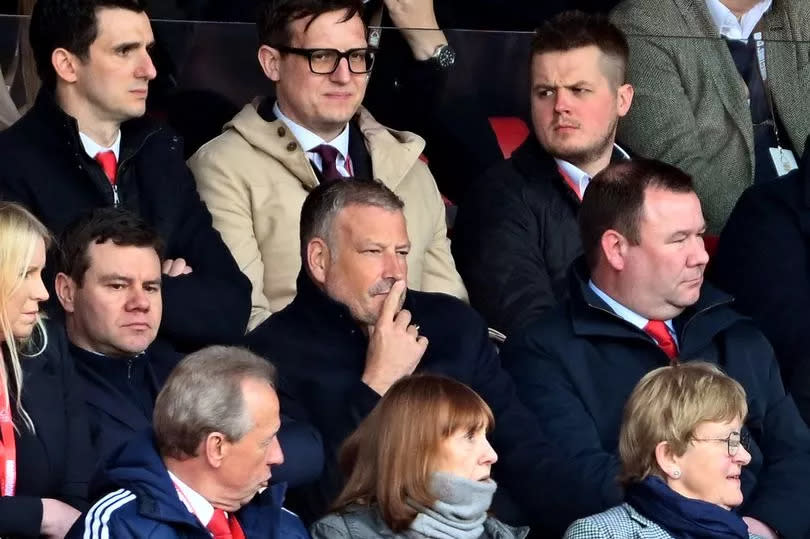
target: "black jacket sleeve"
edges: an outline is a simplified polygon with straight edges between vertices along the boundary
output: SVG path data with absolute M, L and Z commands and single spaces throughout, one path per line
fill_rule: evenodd
M 213 227 L 210 213 L 198 195 L 192 174 L 183 161 L 179 138 L 175 137 L 174 162 L 175 171 L 172 176 L 177 181 L 176 204 L 179 212 L 178 227 L 165 254 L 167 258 L 184 258 L 193 270 L 191 274 L 174 277 L 164 277 L 163 284 L 164 305 L 161 329 L 167 337 L 182 348 L 192 349 L 211 344 L 236 342 L 244 335 L 251 309 L 251 284 L 240 270 L 220 235 Z
M 756 188 L 747 190 L 739 200 L 724 229 L 711 267 L 712 279 L 719 287 L 735 296 L 735 308 L 752 317 L 773 344 L 782 370 L 788 380 L 799 364 L 810 362 L 810 255 L 806 239 L 803 235 L 801 217 L 791 206 L 800 202 L 785 199 L 802 196 L 798 189 L 779 191 L 786 185 L 770 186 L 765 190 Z M 810 402 L 799 402 L 800 406 L 810 411 Z M 790 182 L 794 179 L 784 178 L 778 182 Z
M 538 421 L 520 401 L 513 380 L 501 366 L 494 347 L 486 337 L 486 329 L 482 327 L 482 337 L 473 387 L 491 407 L 496 423 L 493 438 L 494 445 L 499 454 L 499 461 L 496 465 L 496 476 L 531 518 L 532 530 L 560 536 L 571 522 L 578 517 L 598 512 L 603 506 L 599 496 L 583 496 L 582 492 L 603 492 L 606 488 L 607 478 L 613 476 L 618 464 L 616 457 L 595 454 L 592 462 L 563 457 L 562 452 L 548 441 L 545 432 Z M 589 443 L 581 435 L 579 426 L 572 421 L 567 434 L 573 442 Z M 619 490 L 614 487 L 607 493 L 611 502 L 620 503 Z M 569 417 L 576 412 L 576 407 L 564 411 L 562 415 Z M 587 453 L 593 445 L 582 445 Z
M 48 324 L 49 343 L 43 354 L 47 356 L 46 372 L 56 371 L 61 387 L 39 387 L 39 393 L 30 397 L 25 396 L 27 386 L 23 386 L 24 399 L 30 402 L 33 398 L 46 400 L 47 404 L 40 401 L 27 407 L 31 413 L 36 408 L 47 411 L 47 417 L 42 413 L 32 414 L 39 438 L 47 430 L 53 428 L 61 431 L 61 425 L 54 425 L 54 421 L 66 421 L 66 439 L 56 438 L 61 447 L 46 447 L 51 461 L 37 464 L 49 468 L 47 481 L 51 484 L 52 492 L 42 492 L 40 496 L 29 495 L 6 497 L 0 497 L 0 535 L 39 537 L 43 513 L 41 498 L 55 498 L 83 512 L 88 507 L 87 494 L 89 477 L 92 472 L 94 454 L 91 447 L 84 401 L 80 394 L 80 386 L 71 357 L 68 352 L 64 333 L 52 324 Z M 42 389 L 55 392 L 58 397 L 42 393 Z M 27 456 L 18 452 L 18 462 Z M 41 361 L 45 358 L 33 358 L 28 361 Z M 18 476 L 18 484 L 26 479 Z M 55 478 L 61 476 L 61 481 Z
M 554 359 L 545 353 L 534 337 L 523 332 L 507 339 L 502 354 L 511 374 L 517 382 L 517 394 L 533 415 L 534 423 L 539 425 L 550 439 L 557 441 L 559 450 L 564 456 L 568 468 L 561 471 L 560 484 L 557 490 L 549 490 L 544 496 L 556 497 L 558 503 L 564 499 L 563 507 L 542 513 L 556 516 L 559 523 L 566 526 L 575 520 L 601 511 L 612 506 L 622 503 L 623 495 L 617 480 L 620 470 L 620 464 L 617 456 L 603 447 L 594 422 L 582 404 L 569 379 Z M 528 490 L 536 485 L 524 485 Z
M 767 524 L 783 537 L 805 537 L 810 527 L 810 517 L 807 512 L 810 502 L 810 492 L 806 484 L 806 478 L 810 476 L 810 432 L 800 416 L 792 398 L 785 393 L 777 363 L 764 354 L 763 360 L 770 363 L 766 380 L 760 380 L 763 395 L 749 395 L 749 399 L 762 398 L 766 399 L 764 419 L 753 434 L 763 456 L 763 466 L 757 477 L 756 487 L 741 508 L 742 514 L 751 516 Z M 769 348 L 767 342 L 762 338 L 762 347 Z
M 470 303 L 483 314 L 489 325 L 509 335 L 557 303 L 540 246 L 541 233 L 537 218 L 515 184 L 494 171 L 507 170 L 506 166 L 498 167 L 478 180 L 459 208 L 451 247 L 460 273 L 470 296 Z

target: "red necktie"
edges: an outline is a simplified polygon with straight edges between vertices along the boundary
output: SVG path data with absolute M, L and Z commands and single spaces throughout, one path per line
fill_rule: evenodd
M 643 330 L 654 339 L 658 345 L 666 354 L 673 364 L 678 363 L 676 358 L 678 353 L 677 346 L 668 329 L 664 321 L 659 320 L 649 320 Z
M 221 509 L 215 509 L 211 519 L 206 527 L 213 535 L 213 539 L 245 539 L 245 536 L 235 516 L 234 515 L 226 516 L 225 512 Z
M 117 167 L 117 158 L 112 150 L 96 153 L 95 159 L 101 166 L 107 177 L 110 183 L 114 185 L 116 183 Z
M 339 154 L 338 150 L 332 146 L 325 144 L 321 144 L 311 149 L 310 151 L 316 153 L 321 157 L 322 165 L 322 175 L 325 181 L 329 181 L 342 178 L 344 176 L 337 170 L 337 158 Z

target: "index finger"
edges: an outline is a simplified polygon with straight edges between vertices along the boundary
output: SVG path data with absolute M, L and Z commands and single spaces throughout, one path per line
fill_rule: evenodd
M 405 291 L 406 286 L 404 280 L 398 280 L 392 286 L 383 304 L 379 320 L 383 321 L 392 322 L 400 307 L 401 303 L 401 299 Z

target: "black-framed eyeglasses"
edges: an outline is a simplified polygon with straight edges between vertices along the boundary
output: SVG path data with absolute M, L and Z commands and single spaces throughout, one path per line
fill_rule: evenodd
M 704 442 L 716 441 L 721 442 L 727 442 L 728 456 L 735 456 L 741 446 L 748 450 L 750 446 L 750 436 L 748 432 L 739 433 L 735 431 L 730 433 L 728 437 L 724 438 L 692 438 L 693 441 Z
M 342 58 L 346 58 L 350 72 L 357 74 L 369 73 L 373 69 L 377 48 L 353 48 L 342 52 L 336 49 L 324 48 L 299 48 L 279 45 L 274 47 L 281 52 L 294 54 L 308 58 L 311 72 L 317 74 L 330 74 L 335 72 Z

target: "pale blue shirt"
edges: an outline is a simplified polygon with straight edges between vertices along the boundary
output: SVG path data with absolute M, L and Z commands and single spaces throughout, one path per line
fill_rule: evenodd
M 565 160 L 557 158 L 554 159 L 557 164 L 572 181 L 576 183 L 580 197 L 584 196 L 585 191 L 591 180 L 591 176 L 576 166 Z M 614 153 L 618 152 L 621 157 L 625 159 L 630 159 L 630 158 L 626 151 L 616 144 L 614 144 Z
M 85 151 L 91 158 L 95 159 L 95 157 L 98 153 L 108 151 L 113 151 L 117 162 L 119 161 L 121 137 L 121 131 L 119 130 L 116 139 L 111 147 L 103 147 L 97 143 L 88 136 L 81 132 L 79 134 L 81 142 Z
M 273 107 L 273 111 L 276 117 L 282 121 L 289 129 L 300 145 L 304 149 L 307 156 L 314 164 L 319 171 L 323 172 L 323 167 L 322 160 L 319 154 L 311 150 L 320 145 L 325 144 L 334 147 L 338 152 L 336 163 L 337 170 L 344 176 L 352 176 L 352 174 L 348 169 L 346 164 L 349 148 L 349 129 L 348 122 L 340 134 L 333 140 L 328 142 L 324 140 L 319 136 L 306 128 L 298 124 L 283 114 L 279 107 L 278 102 L 276 102 Z
M 720 35 L 729 39 L 747 41 L 761 19 L 770 8 L 772 4 L 772 0 L 762 0 L 754 6 L 739 19 L 734 15 L 732 11 L 719 0 L 705 0 L 713 21 Z
M 649 320 L 619 303 L 612 298 L 596 286 L 591 279 L 588 284 L 591 289 L 595 293 L 613 310 L 615 314 L 643 331 Z M 668 329 L 670 334 L 677 345 L 679 344 L 673 325 L 672 320 L 663 321 Z

